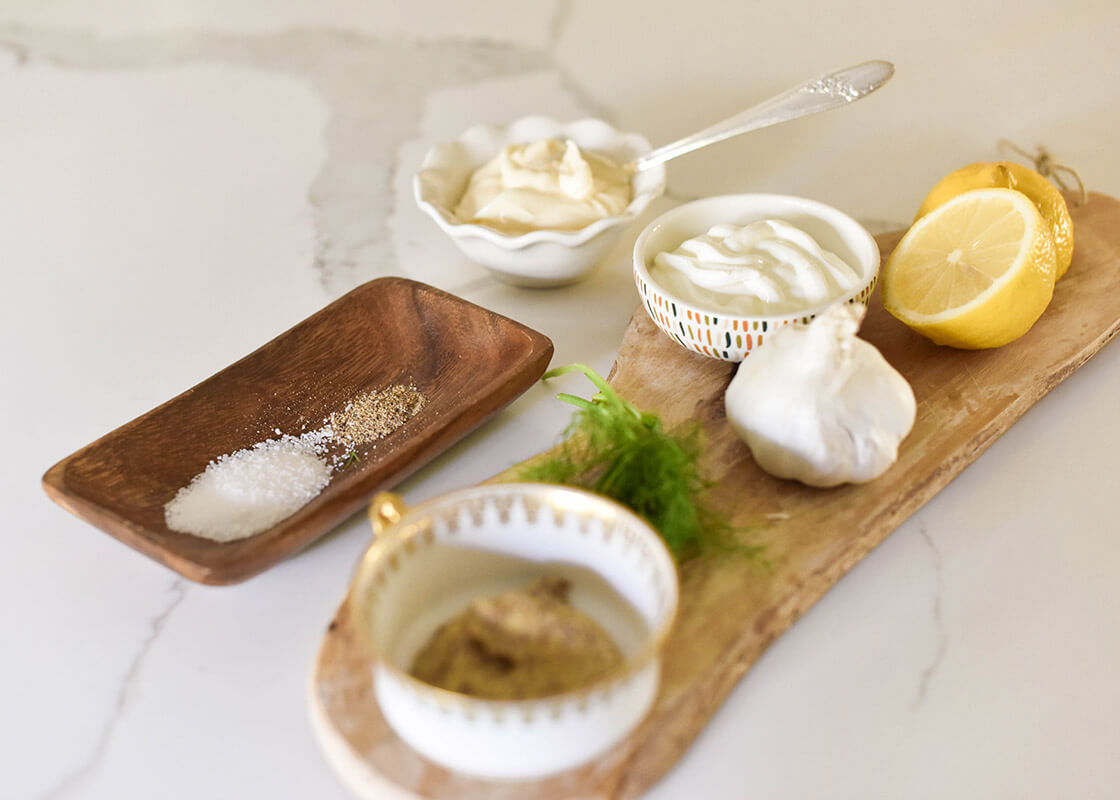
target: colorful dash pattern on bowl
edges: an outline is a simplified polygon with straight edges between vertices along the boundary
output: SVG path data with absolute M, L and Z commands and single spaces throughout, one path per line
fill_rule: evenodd
M 762 345 L 766 336 L 779 327 L 793 323 L 807 325 L 817 314 L 780 316 L 767 319 L 746 320 L 733 316 L 715 314 L 693 308 L 676 300 L 665 297 L 658 287 L 635 270 L 635 277 L 644 306 L 658 327 L 682 346 L 702 355 L 729 361 L 741 361 L 755 349 Z M 866 305 L 877 283 L 877 276 L 853 296 L 845 300 L 850 303 L 861 303 Z M 843 297 L 836 302 L 845 302 Z
M 708 357 L 738 362 L 769 340 L 769 335 L 778 327 L 792 323 L 806 323 L 831 306 L 847 302 L 867 303 L 876 283 L 881 256 L 876 241 L 860 223 L 838 209 L 808 198 L 768 194 L 739 194 L 701 198 L 670 209 L 647 225 L 634 244 L 633 269 L 636 287 L 651 318 L 671 339 L 689 350 Z M 658 253 L 671 252 L 689 239 L 702 234 L 718 224 L 744 225 L 762 220 L 782 220 L 800 229 L 823 247 L 859 271 L 863 279 L 829 301 L 805 306 L 787 305 L 771 314 L 741 314 L 723 311 L 684 300 L 651 276 L 650 267 Z

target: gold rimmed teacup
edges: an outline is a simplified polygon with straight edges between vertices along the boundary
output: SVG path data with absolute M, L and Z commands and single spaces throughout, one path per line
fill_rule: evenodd
M 371 656 L 376 697 L 387 722 L 405 742 L 436 763 L 458 771 L 492 779 L 528 779 L 562 771 L 599 755 L 621 740 L 646 715 L 656 695 L 660 671 L 660 650 L 673 623 L 679 598 L 675 563 L 657 534 L 632 512 L 600 496 L 567 487 L 517 483 L 489 485 L 448 493 L 408 509 L 394 495 L 377 495 L 369 510 L 378 535 L 358 566 L 349 594 L 350 612 Z M 570 579 L 572 603 L 600 623 L 622 649 L 624 666 L 594 684 L 566 693 L 532 700 L 486 700 L 433 687 L 408 674 L 412 660 L 438 627 L 478 597 L 518 587 L 546 573 Z

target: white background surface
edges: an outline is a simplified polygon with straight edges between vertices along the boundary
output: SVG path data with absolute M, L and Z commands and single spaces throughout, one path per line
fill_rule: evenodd
M 50 504 L 37 482 L 60 457 L 215 372 L 362 281 L 398 273 L 449 289 L 540 329 L 556 342 L 556 363 L 584 360 L 606 371 L 636 300 L 627 265 L 628 238 L 593 280 L 571 289 L 537 293 L 500 286 L 462 259 L 410 202 L 409 179 L 426 147 L 472 124 L 541 112 L 564 118 L 598 114 L 663 143 L 823 70 L 872 57 L 894 60 L 899 71 L 887 88 L 856 106 L 723 144 L 669 165 L 670 193 L 646 217 L 690 197 L 732 191 L 778 191 L 823 199 L 862 219 L 904 223 L 940 175 L 970 161 L 995 158 L 998 137 L 1048 146 L 1099 191 L 1120 195 L 1119 7 L 1110 0 L 1070 2 L 830 3 L 448 2 L 76 2 L 0 1 L 0 254 L 7 282 L 0 331 L 7 378 L 0 402 L 9 427 L 0 483 L 7 530 L 0 568 L 0 613 L 6 645 L 0 667 L 0 796 L 18 798 L 347 797 L 314 745 L 305 714 L 305 681 L 317 644 L 369 535 L 357 517 L 299 556 L 240 586 L 217 589 L 191 585 Z M 1113 344 L 1059 387 L 853 571 L 763 657 L 651 798 L 1108 798 L 1120 783 L 1120 597 L 1115 590 L 1120 544 L 1116 499 L 1120 350 Z M 506 412 L 401 487 L 412 500 L 483 478 L 553 443 L 568 416 L 549 389 L 536 386 Z

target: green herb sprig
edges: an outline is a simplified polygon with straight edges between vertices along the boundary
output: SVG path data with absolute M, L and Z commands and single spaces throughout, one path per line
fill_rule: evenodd
M 597 372 L 582 363 L 553 369 L 543 376 L 544 380 L 579 371 L 599 389 L 589 400 L 562 392 L 556 398 L 577 407 L 557 454 L 531 465 L 517 477 L 527 480 L 576 486 L 602 494 L 634 510 L 658 531 L 675 557 L 680 561 L 713 549 L 737 551 L 752 557 L 762 554 L 760 546 L 742 543 L 726 519 L 702 503 L 699 496 L 711 485 L 701 476 L 698 465 L 704 435 L 698 423 L 667 432 L 657 414 L 643 412 L 622 398 Z

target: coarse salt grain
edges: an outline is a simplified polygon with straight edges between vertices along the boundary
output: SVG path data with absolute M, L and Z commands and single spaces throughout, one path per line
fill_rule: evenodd
M 323 428 L 297 437 L 287 436 L 262 442 L 214 460 L 165 506 L 165 520 L 170 529 L 221 542 L 241 539 L 263 531 L 294 513 L 319 493 L 329 483 L 331 468 L 319 454 L 330 439 L 330 429 Z

